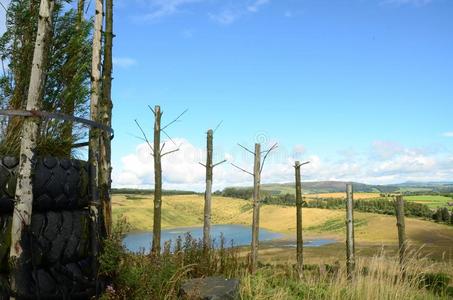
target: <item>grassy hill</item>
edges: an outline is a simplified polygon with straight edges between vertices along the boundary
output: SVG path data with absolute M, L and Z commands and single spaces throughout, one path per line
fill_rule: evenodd
M 404 193 L 419 193 L 423 192 L 428 193 L 448 193 L 453 192 L 453 184 L 448 182 L 430 183 L 419 183 L 411 182 L 392 185 L 372 185 L 354 182 L 353 184 L 355 192 L 368 193 L 395 193 L 399 192 Z M 345 192 L 345 187 L 348 182 L 338 181 L 317 181 L 313 182 L 302 182 L 304 193 L 311 194 Z M 294 194 L 294 183 L 284 183 L 282 184 L 266 184 L 262 185 L 262 189 L 273 193 Z
M 203 222 L 203 209 L 204 201 L 201 195 L 181 195 L 177 196 L 163 196 L 162 227 L 167 228 L 190 226 L 200 226 Z M 396 243 L 397 239 L 396 218 L 392 216 L 355 212 L 357 227 L 355 234 L 358 243 Z M 152 196 L 146 195 L 131 198 L 126 195 L 113 195 L 113 213 L 115 220 L 121 215 L 126 217 L 133 230 L 139 231 L 152 229 L 153 212 Z M 420 245 L 428 245 L 442 248 L 453 256 L 453 227 L 432 222 L 411 218 L 406 219 L 407 234 L 411 242 Z M 344 222 L 345 212 L 341 210 L 331 210 L 311 208 L 303 208 L 303 225 L 306 236 L 325 236 L 334 237 L 340 240 L 344 240 Z M 250 225 L 252 218 L 252 207 L 250 201 L 216 196 L 213 200 L 212 207 L 212 224 L 239 224 Z M 289 238 L 295 238 L 296 223 L 294 207 L 267 205 L 261 207 L 261 227 L 274 231 L 287 234 Z

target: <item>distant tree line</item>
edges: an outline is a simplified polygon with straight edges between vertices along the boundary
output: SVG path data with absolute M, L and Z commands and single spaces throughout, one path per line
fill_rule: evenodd
M 447 207 L 442 207 L 444 208 L 438 208 L 434 214 L 432 215 L 432 219 L 437 222 L 442 223 L 453 225 L 453 211 L 450 212 Z
M 122 188 L 113 188 L 111 192 L 113 194 L 125 194 L 142 195 L 146 195 L 153 194 L 155 190 L 151 189 L 142 189 Z M 189 191 L 169 190 L 163 190 L 162 193 L 164 195 L 194 195 L 199 194 L 193 191 Z

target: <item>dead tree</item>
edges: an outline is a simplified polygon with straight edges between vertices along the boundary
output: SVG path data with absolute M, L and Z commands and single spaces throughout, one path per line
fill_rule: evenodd
M 249 270 L 251 274 L 254 274 L 256 271 L 258 259 L 259 237 L 259 227 L 260 205 L 260 195 L 261 175 L 266 159 L 270 152 L 279 146 L 275 143 L 271 148 L 265 151 L 261 152 L 261 146 L 258 142 L 255 145 L 255 151 L 252 151 L 245 147 L 239 144 L 239 146 L 248 152 L 254 155 L 254 169 L 253 173 L 246 170 L 232 163 L 232 165 L 242 171 L 254 177 L 253 205 L 252 233 L 251 250 L 249 265 Z M 261 160 L 261 154 L 265 154 L 262 163 Z
M 146 142 L 150 149 L 154 159 L 154 182 L 155 180 L 154 196 L 153 236 L 151 254 L 154 255 L 160 255 L 161 245 L 161 221 L 162 199 L 162 169 L 161 158 L 167 155 L 179 151 L 179 147 L 165 131 L 168 127 L 178 121 L 181 116 L 185 114 L 187 110 L 182 113 L 175 119 L 163 127 L 161 125 L 162 112 L 160 106 L 156 105 L 154 109 L 149 106 L 155 117 L 154 128 L 154 141 L 152 146 L 144 131 L 136 119 L 135 121 L 143 136 L 143 140 Z M 163 153 L 166 143 L 161 144 L 161 132 L 165 134 L 168 138 L 177 148 L 173 150 Z
M 347 275 L 349 280 L 352 280 L 355 267 L 355 251 L 354 228 L 353 205 L 353 188 L 352 184 L 347 184 L 347 190 L 346 213 L 346 252 L 347 260 L 346 258 L 347 270 Z
M 103 220 L 102 213 L 102 209 L 100 209 L 99 192 L 99 174 L 100 136 L 99 129 L 92 127 L 89 133 L 89 155 L 90 177 L 90 183 L 91 201 L 90 205 L 91 225 L 91 251 L 93 256 L 97 257 L 99 252 L 100 238 L 99 234 L 101 222 Z M 99 123 L 99 102 L 101 91 L 101 59 L 102 37 L 103 9 L 103 0 L 95 0 L 95 6 L 94 29 L 92 48 L 91 90 L 90 109 L 90 119 Z M 92 267 L 95 274 L 97 271 L 97 259 L 94 258 Z
M 27 240 L 27 232 L 31 222 L 33 199 L 32 179 L 35 156 L 35 152 L 39 130 L 40 118 L 30 117 L 24 121 L 22 129 L 22 136 L 20 150 L 20 159 L 16 189 L 15 200 L 15 205 L 12 223 L 10 255 L 10 263 L 11 269 L 10 276 L 11 289 L 15 294 L 26 287 L 20 287 L 21 271 L 28 262 L 28 258 L 24 257 L 25 238 Z M 40 4 L 37 35 L 35 43 L 28 95 L 26 109 L 29 111 L 40 110 L 43 94 L 43 89 L 45 74 L 44 73 L 48 48 L 46 44 L 50 36 L 53 10 L 55 4 L 53 0 L 41 0 Z
M 403 198 L 401 195 L 397 195 L 399 196 L 396 196 L 396 213 L 398 233 L 399 247 L 399 258 L 400 262 L 401 270 L 404 271 L 405 259 L 405 257 L 407 249 L 407 243 L 405 229 L 405 221 L 404 202 Z
M 299 161 L 296 161 L 294 166 L 295 170 L 296 197 L 296 211 L 297 243 L 297 249 L 296 253 L 297 261 L 297 268 L 300 275 L 303 271 L 303 242 L 302 221 L 302 209 L 303 201 L 302 196 L 301 175 L 300 171 L 302 166 L 307 164 L 310 162 L 305 162 L 301 164 Z
M 112 108 L 113 106 L 111 97 L 112 77 L 112 70 L 113 66 L 112 59 L 113 33 L 113 0 L 106 0 L 105 40 L 104 51 L 103 73 L 102 88 L 102 97 L 100 103 L 100 117 L 102 124 L 111 127 L 112 113 Z M 112 219 L 112 213 L 110 192 L 111 186 L 111 140 L 110 133 L 106 131 L 102 131 L 100 142 L 100 171 L 99 175 L 100 185 L 100 200 L 103 209 L 104 223 L 104 227 L 107 235 L 111 233 Z
M 213 168 L 227 161 L 225 160 L 220 162 L 213 165 L 213 137 L 214 131 L 210 128 L 207 133 L 207 153 L 206 164 L 199 163 L 206 168 L 206 187 L 205 194 L 204 215 L 203 238 L 203 246 L 205 251 L 209 249 L 211 244 L 211 239 L 210 235 L 211 227 L 211 211 L 212 195 L 213 173 Z

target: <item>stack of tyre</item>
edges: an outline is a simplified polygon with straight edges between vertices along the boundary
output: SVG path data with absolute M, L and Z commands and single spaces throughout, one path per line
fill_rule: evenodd
M 95 288 L 90 241 L 90 226 L 88 180 L 88 164 L 83 161 L 46 157 L 37 159 L 34 167 L 33 182 L 33 209 L 31 225 L 27 231 L 23 246 L 26 263 L 16 278 L 16 284 L 19 294 L 14 296 L 18 299 L 81 299 L 88 298 L 94 293 Z M 8 260 L 11 241 L 11 227 L 18 167 L 19 161 L 14 157 L 0 157 L 0 299 L 8 297 L 10 292 L 8 281 L 9 271 Z

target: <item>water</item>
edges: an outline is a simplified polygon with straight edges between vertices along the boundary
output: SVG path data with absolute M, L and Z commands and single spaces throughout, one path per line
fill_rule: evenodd
M 312 240 L 305 240 L 304 243 L 304 247 L 319 247 L 327 245 L 336 243 L 337 241 L 333 239 L 314 239 Z M 297 246 L 298 245 L 294 243 L 292 244 L 287 244 L 283 246 L 285 247 L 292 248 L 296 248 Z
M 213 225 L 211 228 L 211 238 L 215 239 L 215 246 L 218 247 L 221 234 L 223 233 L 227 247 L 231 246 L 231 240 L 233 240 L 235 246 L 249 245 L 251 242 L 251 226 L 235 225 Z M 147 253 L 150 251 L 152 236 L 152 232 L 143 232 L 139 233 L 133 233 L 127 234 L 123 240 L 123 243 L 129 251 L 136 252 L 143 250 Z M 194 239 L 201 239 L 203 234 L 203 227 L 183 227 L 185 228 L 163 229 L 161 235 L 161 244 L 163 245 L 165 241 L 171 240 L 173 245 L 179 236 L 183 238 L 186 233 L 190 233 Z M 264 229 L 260 229 L 260 241 L 268 241 L 283 238 L 285 235 Z M 305 246 L 312 247 L 317 247 L 336 242 L 333 240 L 321 240 L 312 240 L 305 243 Z M 288 247 L 292 247 L 296 245 L 285 245 Z

